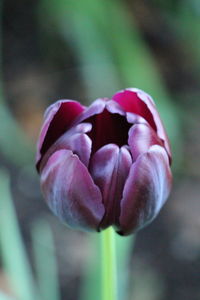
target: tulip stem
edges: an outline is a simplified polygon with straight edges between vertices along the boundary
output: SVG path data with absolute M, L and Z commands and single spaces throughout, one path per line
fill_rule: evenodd
M 116 258 L 115 232 L 112 227 L 109 227 L 109 228 L 101 232 L 101 249 L 102 255 L 101 259 L 102 263 L 102 300 L 117 300 L 117 289 Z

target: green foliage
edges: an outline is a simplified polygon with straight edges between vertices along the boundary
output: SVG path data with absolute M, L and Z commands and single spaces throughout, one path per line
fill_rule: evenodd
M 43 218 L 44 219 L 37 219 L 32 226 L 32 241 L 34 258 L 35 264 L 38 287 L 42 300 L 59 300 L 60 298 L 58 277 L 57 268 L 57 264 L 56 260 L 54 243 L 52 234 L 51 229 L 47 221 Z
M 0 205 L 0 246 L 4 269 L 8 276 L 12 288 L 18 300 L 41 300 L 39 299 L 47 300 L 60 300 L 59 292 L 57 270 L 57 265 L 54 252 L 54 245 L 51 231 L 48 223 L 43 220 L 37 220 L 37 222 L 32 225 L 32 239 L 33 251 L 35 260 L 38 289 L 33 277 L 31 267 L 28 260 L 26 252 L 21 235 L 14 207 L 13 206 L 9 185 L 9 175 L 4 171 L 0 171 L 0 188 L 1 192 Z M 8 299 L 6 295 L 0 294 L 0 300 Z
M 25 164 L 33 160 L 33 153 L 32 148 L 19 125 L 15 120 L 7 106 L 6 103 L 3 91 L 3 86 L 2 65 L 2 59 L 1 55 L 2 47 L 2 34 L 1 30 L 2 30 L 1 26 L 2 18 L 2 3 L 0 0 L 0 118 L 1 122 L 0 137 L 0 149 L 5 156 L 10 161 L 15 165 L 20 166 Z
M 7 274 L 14 292 L 17 298 L 21 300 L 32 300 L 39 299 L 36 294 L 35 284 L 31 272 L 30 266 L 28 261 L 26 252 L 21 236 L 19 229 L 18 223 L 12 201 L 11 196 L 9 185 L 9 178 L 6 172 L 1 170 L 0 175 L 0 189 L 1 193 L 0 202 L 0 244 L 1 252 L 3 263 L 4 268 Z
M 2 292 L 0 292 L 0 300 L 14 300 L 14 299 Z

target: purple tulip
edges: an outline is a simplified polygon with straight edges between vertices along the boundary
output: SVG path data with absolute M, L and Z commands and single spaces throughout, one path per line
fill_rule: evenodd
M 101 98 L 93 102 L 88 108 L 73 100 L 60 100 L 49 107 L 46 112 L 37 147 L 37 168 L 41 177 L 41 185 L 44 196 L 51 210 L 64 222 L 71 227 L 86 230 L 94 230 L 99 231 L 113 225 L 117 232 L 123 235 L 127 235 L 143 227 L 154 219 L 167 199 L 171 188 L 172 177 L 170 168 L 171 156 L 169 142 L 153 100 L 149 95 L 142 91 L 134 88 L 130 88 L 116 93 L 111 99 Z

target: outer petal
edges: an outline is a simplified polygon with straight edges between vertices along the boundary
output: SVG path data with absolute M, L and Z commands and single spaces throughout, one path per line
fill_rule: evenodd
M 139 156 L 137 160 L 132 166 L 124 188 L 123 197 L 121 203 L 120 226 L 121 226 L 120 233 L 126 235 L 138 230 L 153 220 L 156 216 L 165 202 L 170 192 L 172 178 L 171 171 L 169 167 L 168 159 L 165 149 L 157 145 L 153 145 L 148 152 Z
M 74 120 L 85 108 L 79 103 L 75 101 L 71 100 L 59 100 L 50 106 L 46 111 L 44 115 L 44 122 L 40 134 L 38 141 L 37 147 L 36 162 L 38 162 L 44 154 L 55 141 L 69 128 Z
M 97 230 L 105 211 L 102 202 L 101 194 L 98 187 L 94 183 L 87 169 L 80 161 L 77 156 L 73 154 L 70 150 L 59 150 L 52 155 L 49 159 L 41 174 L 41 184 L 45 199 L 52 210 L 61 220 L 71 227 L 88 230 Z
M 103 203 L 105 207 L 106 211 L 100 227 L 102 229 L 114 224 L 119 226 L 120 205 L 120 201 L 122 197 L 123 188 L 129 172 L 132 162 L 131 156 L 128 150 L 124 147 L 119 148 L 119 147 L 113 144 L 109 144 L 99 149 L 94 155 L 91 162 L 90 172 L 93 178 L 95 183 L 97 184 L 101 191 L 103 199 Z
M 159 145 L 163 146 L 163 141 L 159 138 L 155 132 L 149 125 L 145 124 L 137 124 L 133 126 L 132 126 L 130 130 L 129 131 L 128 146 L 129 144 L 132 156 L 134 162 L 135 161 L 139 155 L 148 151 L 150 147 L 151 146 L 156 144 Z
M 170 148 L 169 141 L 161 120 L 154 103 L 153 99 L 146 93 L 141 90 L 133 88 L 129 88 L 121 91 L 115 94 L 112 98 L 114 100 L 119 104 L 122 106 L 125 111 L 134 113 L 139 115 L 146 119 L 151 126 L 157 133 L 160 138 L 164 141 L 164 144 L 170 158 L 171 160 L 171 153 Z
M 70 150 L 79 157 L 80 161 L 85 164 L 86 168 L 88 166 L 91 153 L 92 144 L 91 140 L 87 134 L 91 129 L 92 125 L 88 123 L 82 123 L 75 126 L 70 129 L 59 138 L 48 150 L 44 155 L 41 160 L 38 161 L 37 165 L 37 169 L 41 171 L 47 162 L 50 156 L 55 152 L 62 149 L 69 150 Z

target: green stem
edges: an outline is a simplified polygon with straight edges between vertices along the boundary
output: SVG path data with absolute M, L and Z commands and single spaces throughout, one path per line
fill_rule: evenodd
M 102 259 L 101 257 L 102 263 L 102 300 L 117 300 L 117 284 L 116 263 L 116 252 L 115 237 L 115 233 L 112 227 L 111 227 L 106 230 L 102 231 L 101 236 L 101 243 Z

